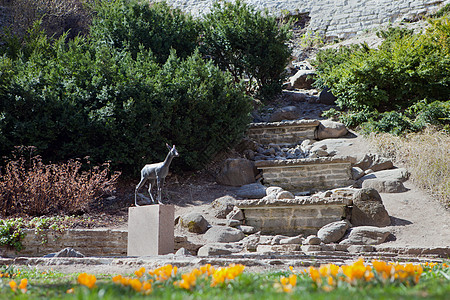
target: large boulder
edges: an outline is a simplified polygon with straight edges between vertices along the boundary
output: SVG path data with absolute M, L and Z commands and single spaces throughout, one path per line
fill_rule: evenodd
M 210 208 L 212 212 L 215 217 L 221 219 L 225 219 L 228 214 L 233 210 L 237 202 L 235 198 L 231 196 L 227 195 L 216 199 L 211 203 Z
M 230 227 L 218 226 L 213 226 L 205 233 L 204 238 L 209 242 L 213 242 L 226 243 L 235 242 L 239 241 L 243 239 L 245 235 L 244 234 L 241 230 L 234 228 Z
M 358 167 L 362 169 L 363 170 L 371 170 L 374 172 L 390 169 L 394 167 L 392 160 L 388 158 L 383 157 L 378 154 L 367 153 L 360 161 L 358 161 L 354 166 L 354 167 Z
M 222 243 L 208 243 L 200 248 L 197 255 L 202 257 L 206 256 L 219 255 L 228 255 L 234 253 L 241 252 L 244 248 L 244 246 L 234 243 L 230 244 Z
M 317 73 L 313 70 L 298 70 L 295 75 L 290 78 L 290 83 L 291 87 L 298 89 L 311 89 L 314 82 L 314 78 L 316 74 Z
M 403 168 L 393 169 L 380 171 L 371 173 L 366 175 L 362 177 L 358 180 L 357 185 L 364 188 L 372 188 L 376 189 L 380 193 L 395 193 L 407 191 L 403 184 L 409 177 L 409 172 Z
M 189 232 L 197 233 L 201 234 L 205 232 L 208 228 L 209 224 L 206 220 L 200 213 L 192 212 L 193 213 L 188 213 L 180 217 L 179 223 L 182 227 L 187 228 Z
M 348 130 L 344 124 L 337 122 L 329 120 L 322 120 L 317 128 L 315 135 L 316 135 L 316 139 L 322 140 L 323 139 L 334 138 L 338 138 L 343 136 L 347 134 Z
M 350 222 L 347 220 L 341 220 L 343 221 L 339 221 L 328 224 L 324 226 L 318 231 L 317 235 L 321 240 L 324 244 L 333 243 L 339 241 L 344 236 L 346 232 L 351 226 Z
M 234 159 L 227 159 L 224 164 L 216 179 L 219 184 L 233 186 L 240 186 L 256 182 L 255 178 L 257 171 L 255 166 L 253 162 L 247 159 L 239 158 Z
M 271 122 L 279 122 L 285 120 L 295 120 L 299 118 L 301 114 L 300 115 L 300 110 L 295 106 L 288 106 L 277 109 L 273 112 L 269 120 Z
M 354 227 L 350 229 L 350 233 L 344 240 L 340 242 L 340 244 L 347 245 L 377 245 L 383 243 L 387 238 L 391 234 L 389 230 L 385 228 L 374 227 L 370 226 L 362 226 L 358 227 Z
M 353 204 L 352 215 L 351 219 L 353 226 L 375 226 L 382 227 L 390 225 L 391 221 L 388 213 L 385 208 L 383 204 L 382 199 L 378 191 L 372 188 L 358 190 L 353 196 Z
M 333 95 L 328 87 L 326 87 L 320 92 L 318 102 L 323 104 L 330 105 L 334 105 L 337 98 Z
M 54 257 L 54 258 L 61 257 L 72 257 L 81 258 L 85 257 L 85 255 L 74 249 L 69 247 L 63 249 L 58 252 L 49 254 L 43 257 L 49 258 Z
M 250 199 L 260 199 L 266 196 L 266 187 L 260 183 L 258 182 L 256 183 L 255 183 L 244 185 L 237 189 L 235 192 L 238 197 Z

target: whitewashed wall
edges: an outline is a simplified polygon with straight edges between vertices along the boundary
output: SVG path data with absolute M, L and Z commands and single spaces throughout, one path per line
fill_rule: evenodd
M 288 11 L 294 14 L 303 13 L 308 13 L 311 18 L 309 29 L 324 33 L 328 37 L 346 38 L 364 30 L 373 28 L 383 24 L 387 24 L 405 17 L 411 17 L 429 12 L 434 12 L 444 5 L 450 3 L 450 0 L 333 0 L 242 0 L 262 10 L 266 9 L 275 14 Z M 218 0 L 165 0 L 170 4 L 183 10 L 189 12 L 194 16 L 198 16 L 208 12 L 213 2 Z

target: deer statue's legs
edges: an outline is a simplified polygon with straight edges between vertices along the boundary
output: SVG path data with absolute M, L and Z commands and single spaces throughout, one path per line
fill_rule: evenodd
M 157 183 L 158 193 L 157 198 L 158 196 L 158 203 L 161 204 L 165 204 L 161 201 L 162 199 L 162 190 L 164 183 L 164 178 L 157 178 Z
M 149 183 L 149 187 L 148 190 L 152 203 L 156 203 L 156 202 L 153 197 L 151 192 L 152 186 L 153 184 L 154 186 L 154 181 L 150 181 Z
M 141 177 L 141 179 L 139 183 L 136 187 L 135 192 L 135 205 L 138 206 L 140 206 L 137 203 L 137 195 L 138 191 L 142 186 L 143 185 L 145 184 L 146 180 L 146 178 L 145 177 Z

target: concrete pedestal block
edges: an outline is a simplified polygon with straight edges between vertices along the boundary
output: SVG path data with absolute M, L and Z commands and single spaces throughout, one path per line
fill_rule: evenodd
M 174 252 L 174 205 L 147 205 L 149 206 L 129 207 L 128 232 L 128 239 L 127 256 L 141 256 L 162 255 Z

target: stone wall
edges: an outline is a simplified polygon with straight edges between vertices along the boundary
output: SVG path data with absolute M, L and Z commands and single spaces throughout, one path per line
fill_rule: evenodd
M 71 247 L 87 256 L 127 256 L 127 240 L 128 232 L 125 230 L 114 230 L 92 229 L 87 230 L 79 229 L 71 229 L 60 233 L 53 231 L 45 231 L 43 235 L 36 235 L 34 230 L 26 230 L 26 236 L 23 242 L 24 248 L 21 252 L 17 253 L 13 250 L 5 247 L 0 247 L 1 256 L 13 256 L 11 257 L 22 256 L 26 257 L 35 256 L 42 256 L 59 251 L 67 247 Z M 43 243 L 44 238 L 47 242 Z
M 273 201 L 255 200 L 249 200 L 239 201 L 238 206 L 244 213 L 246 225 L 252 226 L 263 234 L 279 234 L 292 236 L 302 234 L 305 236 L 312 234 L 316 234 L 321 227 L 332 222 L 341 220 L 346 217 L 347 211 L 346 207 L 351 203 L 351 200 L 344 198 L 340 198 L 318 199 L 314 197 L 297 197 L 294 199 L 282 199 Z
M 333 158 L 327 157 L 325 158 L 309 158 L 303 159 L 260 161 L 255 162 L 256 167 L 262 171 L 265 185 L 278 186 L 295 193 L 296 192 L 324 190 L 336 188 L 350 185 L 354 182 L 351 179 L 351 167 L 355 159 L 350 157 Z
M 309 26 L 309 30 L 323 32 L 327 38 L 344 38 L 349 37 L 364 30 L 379 27 L 380 25 L 387 24 L 406 18 L 414 19 L 414 17 L 438 10 L 442 6 L 450 3 L 450 0 L 367 0 L 363 1 L 359 0 L 280 0 L 276 1 L 272 0 L 241 0 L 252 5 L 261 10 L 267 9 L 272 13 L 279 15 L 284 12 L 288 11 L 294 15 L 304 14 L 308 14 L 311 18 Z M 170 4 L 196 16 L 206 13 L 210 10 L 212 3 L 218 0 L 165 0 Z
M 252 123 L 247 132 L 247 136 L 258 143 L 263 144 L 294 145 L 298 144 L 305 139 L 315 139 L 315 132 L 320 122 L 317 120 L 296 120 L 294 121 L 289 121 L 265 123 Z

